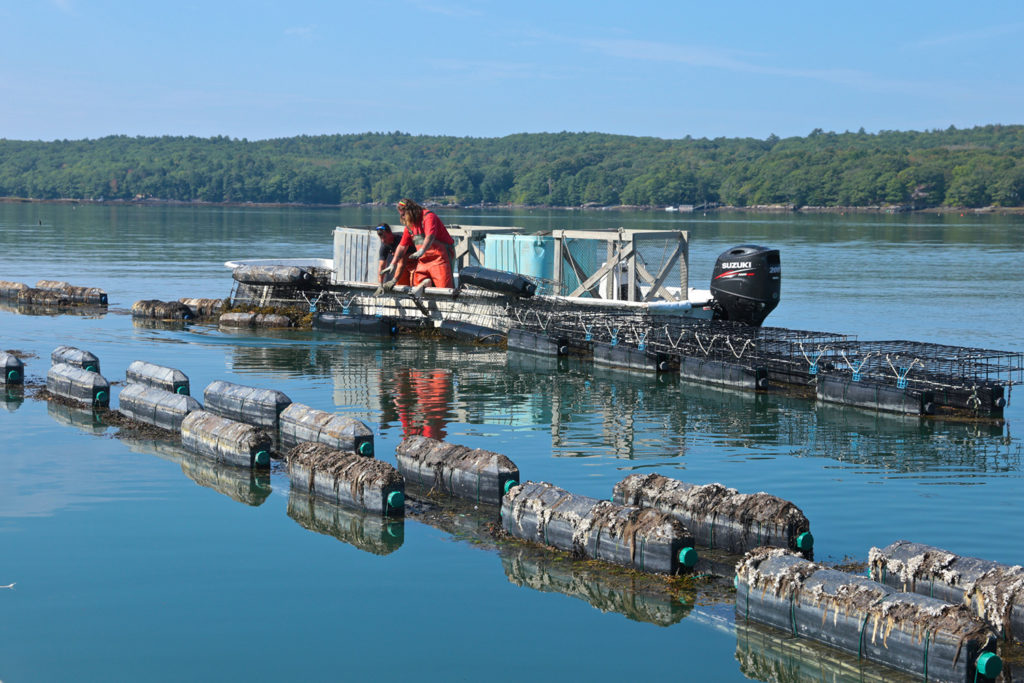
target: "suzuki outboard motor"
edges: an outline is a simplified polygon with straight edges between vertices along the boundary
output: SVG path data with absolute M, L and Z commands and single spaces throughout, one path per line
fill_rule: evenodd
M 710 286 L 714 302 L 714 318 L 744 323 L 758 327 L 779 302 L 781 282 L 781 271 L 779 250 L 753 245 L 741 245 L 728 250 L 720 255 L 716 262 Z

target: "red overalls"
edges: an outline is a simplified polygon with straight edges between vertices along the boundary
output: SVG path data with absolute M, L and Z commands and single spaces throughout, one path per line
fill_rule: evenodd
M 416 286 L 426 279 L 430 278 L 433 287 L 446 288 L 453 288 L 452 260 L 454 256 L 454 241 L 441 221 L 433 212 L 425 210 L 420 224 L 405 228 L 400 245 L 406 246 L 407 250 L 414 244 L 417 249 L 421 247 L 427 236 L 433 234 L 434 239 L 429 249 L 418 259 L 412 277 L 412 285 Z

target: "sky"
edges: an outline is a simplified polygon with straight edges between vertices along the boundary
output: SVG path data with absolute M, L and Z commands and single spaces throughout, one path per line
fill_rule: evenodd
M 413 134 L 494 137 L 518 133 L 585 131 L 666 138 L 803 136 L 818 128 L 828 131 L 926 130 L 1024 122 L 1024 1 L 736 2 L 553 0 L 336 0 L 332 2 L 260 0 L 0 0 L 0 138 L 23 140 L 83 139 L 116 134 L 224 136 L 254 140 L 305 135 L 400 131 Z

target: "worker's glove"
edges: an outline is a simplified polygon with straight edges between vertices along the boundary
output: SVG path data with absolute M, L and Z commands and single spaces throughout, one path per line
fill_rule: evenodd
M 421 249 L 411 254 L 409 258 L 414 260 L 419 259 L 424 255 L 424 250 Z
M 397 279 L 390 279 L 381 285 L 382 289 L 389 292 L 393 290 L 397 283 Z
M 393 272 L 396 265 L 392 263 L 381 270 L 380 275 L 382 277 L 387 275 Z

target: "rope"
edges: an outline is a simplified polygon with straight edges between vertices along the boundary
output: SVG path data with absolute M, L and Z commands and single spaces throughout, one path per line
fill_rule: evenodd
M 694 339 L 697 341 L 698 345 L 705 356 L 709 356 L 710 352 L 713 347 L 715 342 L 720 336 L 716 335 L 712 336 L 708 345 L 706 349 L 700 339 L 699 335 L 695 331 L 694 335 Z
M 977 387 L 976 385 L 972 387 L 972 394 L 967 400 L 968 405 L 976 412 L 980 409 L 982 403 L 980 399 L 977 394 Z
M 923 672 L 923 680 L 927 682 L 928 676 L 928 656 L 930 641 L 930 631 L 926 632 L 924 653 Z
M 858 647 L 858 661 L 862 658 L 863 651 L 864 631 L 870 616 L 870 612 L 866 612 L 860 628 Z
M 736 352 L 733 346 L 730 338 L 726 337 L 726 343 L 730 350 L 737 359 L 741 358 L 743 354 L 749 346 L 753 345 L 753 341 L 749 339 L 745 340 L 744 344 L 739 353 Z
M 664 328 L 666 337 L 670 344 L 673 349 L 677 349 L 679 345 L 683 339 L 686 335 L 687 332 L 684 328 L 680 333 L 679 338 L 673 341 L 669 327 L 666 325 Z
M 790 596 L 790 607 L 791 625 L 794 636 L 798 635 L 795 612 L 796 590 L 794 589 Z
M 868 352 L 855 366 L 847 357 L 844 350 L 840 350 L 840 354 L 847 365 L 853 373 L 853 381 L 859 381 L 861 370 L 867 361 L 875 352 Z
M 907 380 L 906 379 L 910 371 L 916 364 L 924 367 L 924 363 L 918 358 L 914 358 L 906 368 L 902 367 L 898 370 L 893 364 L 888 354 L 885 355 L 886 361 L 894 373 L 897 379 L 897 388 L 905 388 Z

